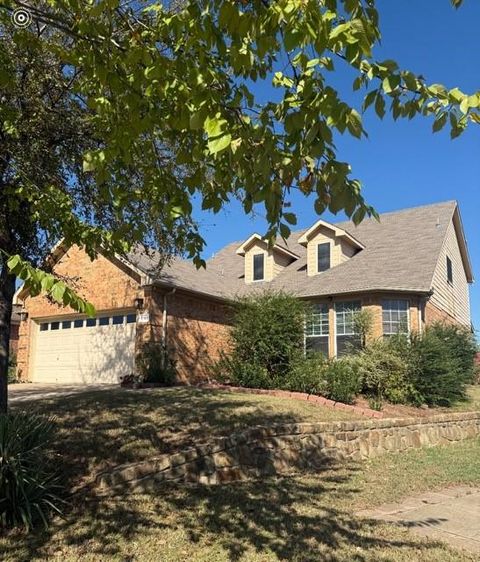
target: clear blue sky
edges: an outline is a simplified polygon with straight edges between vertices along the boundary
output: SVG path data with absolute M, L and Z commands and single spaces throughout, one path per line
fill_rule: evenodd
M 382 121 L 369 111 L 363 120 L 370 138 L 359 141 L 346 136 L 337 138 L 338 158 L 351 162 L 353 175 L 362 181 L 366 200 L 380 212 L 454 199 L 459 202 L 476 279 L 480 278 L 480 126 L 472 126 L 458 139 L 451 141 L 448 129 L 433 135 L 431 119 L 418 117 L 411 121 L 394 121 L 387 117 Z M 430 83 L 441 83 L 470 93 L 480 89 L 480 66 L 478 24 L 480 20 L 480 3 L 476 0 L 465 0 L 465 6 L 455 11 L 448 0 L 405 0 L 401 2 L 379 0 L 377 4 L 381 14 L 382 46 L 377 52 L 378 59 L 393 58 L 404 68 L 423 74 Z M 253 231 L 264 232 L 265 224 L 260 215 L 255 218 L 245 216 L 237 204 L 232 204 L 217 215 L 197 212 L 203 235 L 207 243 L 206 258 L 228 242 L 247 238 Z M 313 208 L 313 201 L 295 195 L 291 199 L 298 218 L 298 228 L 309 227 L 317 218 Z M 476 328 L 480 328 L 480 292 L 475 284 L 471 288 L 472 317 Z M 342 88 L 346 101 L 356 99 L 350 96 L 351 78 L 342 72 L 336 79 Z

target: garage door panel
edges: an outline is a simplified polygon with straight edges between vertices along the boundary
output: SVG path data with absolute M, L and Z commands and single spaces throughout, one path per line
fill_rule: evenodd
M 133 371 L 134 363 L 134 352 L 136 324 L 132 320 L 130 315 L 128 324 L 123 314 L 123 324 L 112 324 L 112 319 L 110 315 L 108 325 L 99 325 L 98 319 L 95 326 L 86 326 L 84 321 L 81 327 L 73 328 L 73 320 L 71 327 L 51 330 L 51 324 L 57 321 L 52 319 L 47 325 L 48 329 L 38 331 L 36 345 L 34 365 L 33 382 L 95 383 L 118 383 L 121 375 L 129 374 Z

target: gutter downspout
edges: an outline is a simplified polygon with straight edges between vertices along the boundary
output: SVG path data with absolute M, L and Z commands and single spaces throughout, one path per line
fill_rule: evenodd
M 420 302 L 421 302 L 421 306 L 420 306 L 418 311 L 419 315 L 419 319 L 418 323 L 419 327 L 419 334 L 422 335 L 424 330 L 424 328 L 422 320 L 425 321 L 426 305 L 430 299 L 433 295 L 434 292 L 433 287 L 429 292 Z
M 168 352 L 167 347 L 167 297 L 175 294 L 176 290 L 175 286 L 171 291 L 167 292 L 163 295 L 163 304 L 162 327 L 162 369 L 165 369 L 167 362 L 167 356 Z

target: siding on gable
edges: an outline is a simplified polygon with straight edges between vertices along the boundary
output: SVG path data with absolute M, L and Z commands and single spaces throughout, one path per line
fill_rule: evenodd
M 253 283 L 253 256 L 257 254 L 262 254 L 265 256 L 264 269 L 264 281 L 270 281 L 288 265 L 292 260 L 291 258 L 277 251 L 268 250 L 268 246 L 264 241 L 256 240 L 245 252 L 245 283 Z
M 331 230 L 322 226 L 317 232 L 309 241 L 307 245 L 307 274 L 310 276 L 318 274 L 317 267 L 317 246 L 320 244 L 329 242 L 331 245 L 331 267 L 334 267 L 343 263 L 355 254 L 355 250 L 349 243 L 342 239 L 336 238 L 334 232 Z
M 453 221 L 449 225 L 444 243 L 435 271 L 432 284 L 433 294 L 430 300 L 432 304 L 452 317 L 457 321 L 465 325 L 470 326 L 471 320 L 470 314 L 469 285 L 466 276 L 463 264 L 456 232 Z M 447 255 L 452 262 L 453 278 L 453 284 L 450 284 L 447 279 Z
M 270 251 L 269 253 L 267 244 L 262 241 L 258 240 L 245 251 L 245 283 L 253 283 L 253 255 L 262 254 L 265 256 L 264 261 L 264 281 L 269 281 L 273 279 L 274 268 L 273 259 Z

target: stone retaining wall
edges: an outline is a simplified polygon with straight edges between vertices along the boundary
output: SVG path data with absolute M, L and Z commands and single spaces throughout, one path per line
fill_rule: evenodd
M 174 481 L 178 482 L 204 484 L 219 484 L 273 475 L 285 475 L 306 471 L 317 471 L 340 459 L 361 460 L 388 452 L 400 452 L 423 446 L 434 446 L 480 436 L 480 411 L 439 415 L 423 418 L 391 419 L 291 424 L 251 428 L 224 438 L 217 439 L 211 444 L 201 445 L 176 454 L 163 456 L 140 463 L 120 466 L 110 471 L 98 475 L 96 482 L 98 491 L 102 493 L 141 492 L 153 490 L 161 483 Z

